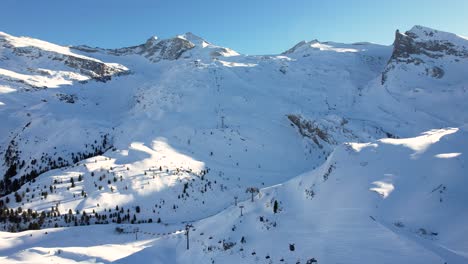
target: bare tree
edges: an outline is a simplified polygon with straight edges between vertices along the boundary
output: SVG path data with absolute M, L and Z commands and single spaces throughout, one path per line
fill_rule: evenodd
M 246 192 L 251 194 L 251 202 L 255 201 L 254 200 L 254 195 L 257 193 L 259 193 L 259 189 L 256 187 L 248 187 L 246 190 Z

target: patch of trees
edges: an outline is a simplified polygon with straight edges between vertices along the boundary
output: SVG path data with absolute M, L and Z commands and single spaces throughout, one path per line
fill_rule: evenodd
M 0 222 L 4 224 L 3 228 L 5 231 L 14 232 L 28 230 L 36 230 L 40 229 L 40 226 L 44 223 L 47 215 L 43 212 L 39 214 L 31 209 L 24 210 L 20 207 L 15 210 L 13 209 L 4 208 L 0 209 Z
M 3 180 L 0 180 L 0 195 L 4 196 L 20 190 L 21 186 L 28 182 L 32 182 L 41 174 L 50 170 L 56 169 L 72 165 L 68 160 L 61 157 L 54 158 L 43 152 L 39 162 L 35 159 L 31 159 L 28 166 L 24 160 L 20 160 L 19 156 L 21 152 L 17 149 L 17 144 L 15 140 L 12 140 L 9 145 L 5 153 L 4 158 L 8 168 L 4 175 Z M 90 150 L 86 152 L 71 153 L 71 159 L 74 164 L 82 160 L 95 156 L 101 155 L 112 147 L 110 144 L 109 134 L 101 135 L 100 144 L 96 139 L 92 145 L 85 144 L 86 149 L 90 148 Z M 24 170 L 23 169 L 28 171 L 19 177 L 18 172 Z
M 52 207 L 50 211 L 43 211 L 39 213 L 30 209 L 24 210 L 20 207 L 16 210 L 7 208 L 5 206 L 0 209 L 0 221 L 3 225 L 0 224 L 0 229 L 11 232 L 15 232 L 27 230 L 37 230 L 43 228 L 66 226 L 79 226 L 95 224 L 124 223 L 134 224 L 149 223 L 153 223 L 153 218 L 141 219 L 137 219 L 137 213 L 133 214 L 130 213 L 130 209 L 125 209 L 116 205 L 115 210 L 107 209 L 100 213 L 94 211 L 90 212 L 86 210 L 73 212 L 70 208 L 67 213 L 61 214 L 57 208 L 58 207 Z M 161 218 L 157 217 L 156 223 L 161 223 Z M 137 205 L 136 209 L 140 211 L 142 209 Z

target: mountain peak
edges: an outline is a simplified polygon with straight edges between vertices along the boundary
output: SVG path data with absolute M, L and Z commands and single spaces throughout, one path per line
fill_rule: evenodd
M 181 35 L 182 37 L 191 42 L 197 45 L 198 43 L 207 42 L 206 40 L 205 40 L 201 37 L 192 33 L 193 32 L 186 32 L 185 34 Z
M 408 32 L 419 33 L 423 33 L 427 35 L 439 32 L 438 30 L 431 28 L 420 25 L 416 25 L 412 27 Z
M 290 54 L 298 52 L 298 51 L 310 48 L 315 44 L 320 43 L 320 41 L 316 39 L 312 39 L 314 40 L 308 41 L 303 40 L 298 43 L 288 50 L 282 53 L 283 55 L 288 54 Z
M 429 57 L 440 57 L 444 55 L 452 55 L 464 57 L 468 57 L 468 43 L 466 38 L 459 36 L 455 34 L 437 30 L 422 26 L 416 25 L 410 30 L 402 33 L 398 30 L 396 31 L 394 45 L 394 53 L 391 58 L 406 58 L 413 54 L 423 54 Z
M 156 36 L 150 37 L 142 47 L 139 53 L 142 54 L 150 60 L 155 62 L 161 60 L 175 60 L 179 58 L 184 52 L 191 49 L 195 47 L 195 44 L 181 36 L 177 36 L 173 38 L 160 40 Z
M 152 35 L 149 39 L 148 37 L 147 43 L 149 41 L 153 41 L 154 42 L 159 41 L 159 39 L 155 34 L 153 37 Z
M 215 57 L 223 56 L 222 57 L 236 56 L 240 54 L 231 49 L 215 45 L 207 41 L 201 37 L 190 32 L 186 32 L 185 34 L 174 36 L 176 37 L 165 39 L 159 39 L 155 36 L 147 40 L 147 41 L 143 46 L 139 53 L 144 55 L 152 61 L 156 62 L 162 59 L 165 60 L 177 60 L 184 54 L 184 58 L 197 58 L 199 59 L 204 58 L 209 60 Z
M 393 44 L 393 52 L 386 69 L 382 74 L 382 85 L 386 82 L 389 74 L 398 64 L 405 65 L 409 64 L 418 65 L 424 65 L 424 74 L 434 78 L 441 79 L 444 75 L 444 70 L 440 65 L 440 61 L 446 57 L 459 57 L 454 61 L 460 61 L 460 58 L 468 58 L 468 39 L 454 34 L 418 25 L 403 33 L 396 29 L 395 40 Z M 435 63 L 435 59 L 439 61 L 438 63 Z
M 466 45 L 467 38 L 456 34 L 438 30 L 423 26 L 419 25 L 414 25 L 410 30 L 405 32 L 405 36 L 406 35 L 410 37 L 416 41 L 443 41 L 450 42 L 456 45 L 462 45 L 460 46 Z

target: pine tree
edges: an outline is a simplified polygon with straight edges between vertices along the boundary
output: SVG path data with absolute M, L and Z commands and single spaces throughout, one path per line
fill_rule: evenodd
M 18 204 L 19 203 L 23 200 L 22 199 L 21 195 L 17 192 L 15 192 L 14 196 L 15 194 L 15 200 Z
M 278 210 L 278 204 L 277 200 L 275 200 L 273 208 L 273 212 L 276 214 Z

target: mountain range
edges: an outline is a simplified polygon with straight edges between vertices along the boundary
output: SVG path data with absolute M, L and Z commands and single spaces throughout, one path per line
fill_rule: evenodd
M 468 142 L 468 38 L 421 26 L 416 26 L 405 32 L 396 31 L 394 43 L 389 46 L 363 42 L 348 44 L 314 40 L 301 42 L 283 53 L 274 55 L 243 55 L 229 48 L 217 46 L 190 32 L 168 39 L 150 38 L 141 45 L 116 49 L 82 46 L 62 46 L 27 37 L 17 37 L 0 32 L 0 239 L 0 261 L 4 263 L 256 263 L 468 263 L 468 179 L 466 174 Z

